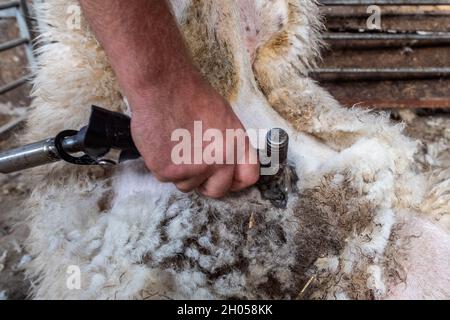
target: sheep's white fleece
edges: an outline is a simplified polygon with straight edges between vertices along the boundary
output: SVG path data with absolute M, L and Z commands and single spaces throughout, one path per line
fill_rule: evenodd
M 364 298 L 450 298 L 450 291 L 448 214 L 449 210 L 448 175 L 443 171 L 432 179 L 415 171 L 413 157 L 416 145 L 402 134 L 403 126 L 390 124 L 388 115 L 340 107 L 336 101 L 306 75 L 318 52 L 320 23 L 315 2 L 307 0 L 249 1 L 171 0 L 173 10 L 196 64 L 211 83 L 229 100 L 238 116 L 248 128 L 284 127 L 291 136 L 290 162 L 296 166 L 299 193 L 291 196 L 286 210 L 276 209 L 253 188 L 222 200 L 205 199 L 194 194 L 182 194 L 171 185 L 157 182 L 139 161 L 124 163 L 115 169 L 81 168 L 60 164 L 34 170 L 34 175 L 43 181 L 34 191 L 27 204 L 31 214 L 29 247 L 34 259 L 28 272 L 34 280 L 33 297 L 55 299 L 202 298 Z M 127 112 L 113 73 L 102 50 L 82 17 L 80 29 L 70 28 L 72 14 L 79 4 L 72 0 L 47 0 L 37 3 L 36 9 L 43 24 L 38 68 L 34 85 L 34 104 L 25 140 L 45 138 L 67 128 L 77 129 L 86 123 L 91 103 L 117 111 Z M 81 290 L 67 288 L 68 266 L 79 265 L 81 272 Z M 434 272 L 427 272 L 432 265 Z

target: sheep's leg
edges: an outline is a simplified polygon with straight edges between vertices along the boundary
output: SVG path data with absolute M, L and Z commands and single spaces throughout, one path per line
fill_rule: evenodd
M 308 70 L 315 65 L 315 57 L 318 53 L 320 21 L 317 7 L 313 4 L 306 1 L 287 0 L 276 6 L 285 10 L 275 10 L 264 7 L 260 9 L 264 24 L 270 26 L 263 28 L 257 38 L 253 55 L 252 66 L 257 83 L 273 108 L 284 118 L 293 125 L 296 130 L 308 133 L 322 139 L 327 144 L 339 150 L 350 146 L 363 137 L 379 137 L 397 148 L 401 145 L 407 145 L 410 150 L 412 145 L 406 142 L 401 133 L 401 128 L 390 125 L 388 117 L 370 114 L 362 110 L 344 108 L 325 90 L 308 77 Z
M 366 226 L 372 230 L 371 237 L 374 245 L 359 245 L 358 235 L 354 236 L 353 244 L 348 246 L 341 254 L 347 259 L 360 259 L 360 263 L 356 265 L 358 269 L 370 273 L 377 268 L 368 268 L 363 256 L 356 258 L 351 245 L 358 247 L 364 254 L 381 259 L 384 254 L 384 250 L 393 244 L 388 241 L 395 217 L 395 212 L 400 208 L 420 202 L 423 191 L 419 186 L 423 181 L 409 172 L 415 148 L 415 144 L 402 135 L 402 127 L 390 124 L 387 115 L 373 114 L 362 110 L 344 108 L 323 89 L 307 76 L 307 70 L 312 64 L 313 52 L 309 51 L 316 35 L 309 27 L 314 26 L 314 21 L 304 22 L 313 19 L 313 9 L 293 7 L 294 1 L 289 1 L 289 9 L 285 25 L 257 46 L 253 63 L 253 68 L 257 82 L 272 107 L 297 130 L 321 139 L 324 143 L 338 151 L 339 155 L 334 156 L 317 168 L 315 176 L 335 176 L 333 183 L 339 183 L 339 175 L 347 180 L 352 188 L 359 191 L 359 199 L 365 199 L 375 205 L 373 223 Z M 317 182 L 312 181 L 305 186 L 313 187 Z M 350 198 L 348 206 L 354 207 L 355 203 Z M 302 13 L 307 15 L 304 20 L 299 18 Z M 358 274 L 353 269 L 351 274 Z M 381 289 L 379 296 L 384 296 Z M 440 253 L 445 256 L 445 252 Z

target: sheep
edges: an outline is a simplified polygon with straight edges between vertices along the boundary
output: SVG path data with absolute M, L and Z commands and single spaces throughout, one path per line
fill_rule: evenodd
M 28 246 L 33 259 L 28 268 L 28 276 L 34 281 L 31 296 L 38 299 L 214 299 L 246 298 L 255 299 L 341 299 L 450 298 L 450 271 L 446 268 L 450 257 L 448 174 L 444 169 L 427 174 L 417 171 L 414 160 L 417 144 L 402 133 L 404 125 L 391 123 L 388 115 L 355 108 L 345 108 L 307 75 L 319 55 L 322 25 L 317 4 L 312 0 L 260 0 L 256 1 L 170 0 L 171 8 L 195 63 L 206 79 L 227 99 L 246 128 L 261 129 L 281 127 L 290 135 L 289 161 L 299 179 L 285 209 L 275 207 L 254 187 L 218 200 L 205 198 L 194 192 L 183 194 L 172 185 L 158 182 L 139 160 L 125 162 L 114 167 L 79 167 L 61 163 L 34 169 L 32 174 L 39 182 L 26 204 L 31 216 Z M 95 104 L 115 111 L 131 114 L 106 57 L 82 16 L 74 28 L 72 13 L 81 12 L 76 0 L 46 0 L 35 5 L 42 24 L 38 63 L 33 92 L 34 100 L 23 141 L 36 141 L 68 128 L 78 129 L 87 122 L 91 105 Z M 70 285 L 74 269 L 79 271 L 79 287 Z

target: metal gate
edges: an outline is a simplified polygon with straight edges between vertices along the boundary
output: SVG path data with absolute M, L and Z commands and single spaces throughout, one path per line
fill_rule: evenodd
M 19 36 L 16 38 L 7 40 L 6 42 L 0 44 L 0 52 L 13 49 L 20 46 L 23 46 L 28 66 L 30 70 L 33 70 L 35 66 L 35 58 L 33 52 L 33 46 L 32 41 L 34 37 L 32 30 L 32 19 L 29 12 L 27 2 L 26 0 L 17 0 L 13 1 L 0 2 L 0 18 L 14 18 L 17 26 Z M 5 94 L 23 85 L 29 81 L 32 75 L 28 72 L 25 76 L 22 76 L 10 82 L 0 86 L 0 95 Z M 15 117 L 0 127 L 0 134 L 8 131 L 14 128 L 26 119 L 27 114 L 25 114 Z
M 337 17 L 343 21 L 341 28 L 331 29 L 324 34 L 324 40 L 328 43 L 346 48 L 345 50 L 358 50 L 362 47 L 370 46 L 377 49 L 399 47 L 403 46 L 412 48 L 427 47 L 448 47 L 450 51 L 450 34 L 449 25 L 442 25 L 443 30 L 426 31 L 422 30 L 399 30 L 369 29 L 365 26 L 357 29 L 346 26 L 344 18 L 367 18 L 370 14 L 364 10 L 374 5 L 382 8 L 383 14 L 394 16 L 393 8 L 406 10 L 399 19 L 413 17 L 425 21 L 441 15 L 450 17 L 450 7 L 444 7 L 450 4 L 450 0 L 319 0 L 326 18 Z M 323 82 L 362 81 L 397 81 L 417 79 L 437 79 L 435 80 L 450 78 L 450 60 L 446 65 L 435 66 L 422 66 L 406 67 L 394 66 L 386 67 L 382 65 L 368 68 L 346 63 L 342 66 L 323 67 L 312 70 L 310 74 L 313 78 Z M 411 99 L 402 102 L 401 96 L 397 102 L 391 100 L 385 103 L 380 100 L 377 106 L 382 107 L 390 106 L 428 108 L 450 108 L 450 96 L 433 99 Z M 414 6 L 424 6 L 429 9 L 420 11 Z M 444 8 L 446 11 L 432 11 L 433 8 Z M 409 8 L 408 12 L 405 8 Z
M 28 9 L 27 4 L 25 0 L 19 0 L 15 1 L 11 1 L 0 3 L 0 17 L 14 17 L 18 26 L 20 37 L 8 41 L 4 43 L 0 44 L 0 52 L 6 51 L 19 46 L 24 46 L 28 62 L 30 67 L 34 67 L 35 59 L 34 61 L 31 32 L 31 20 Z M 0 87 L 0 94 L 2 94 L 12 90 L 22 85 L 28 81 L 31 75 L 26 75 Z

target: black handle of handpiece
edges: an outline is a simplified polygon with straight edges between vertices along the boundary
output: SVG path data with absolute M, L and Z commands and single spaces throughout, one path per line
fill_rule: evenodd
M 101 156 L 111 149 L 117 149 L 127 154 L 126 158 L 137 158 L 140 156 L 131 136 L 131 129 L 130 127 L 131 121 L 130 117 L 121 113 L 110 111 L 93 105 L 88 125 L 80 131 L 84 135 L 83 142 L 84 152 L 93 157 Z

